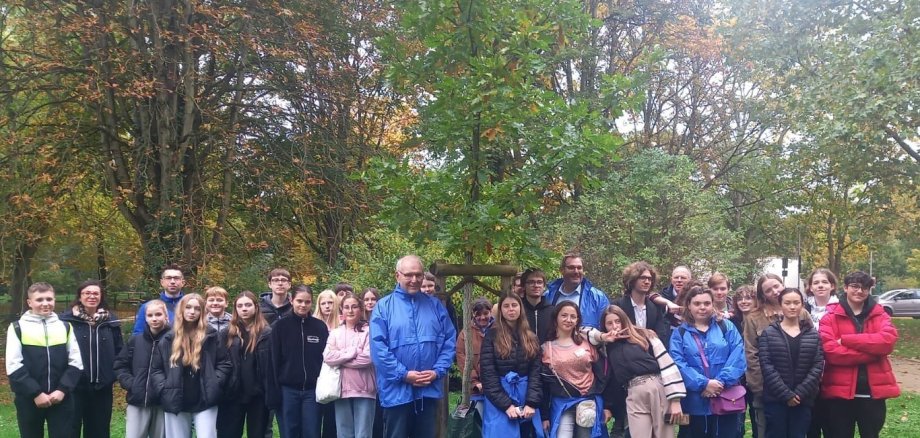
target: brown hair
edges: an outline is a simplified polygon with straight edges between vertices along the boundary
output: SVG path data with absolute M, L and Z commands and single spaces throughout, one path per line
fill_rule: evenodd
M 266 280 L 270 282 L 273 277 L 284 277 L 291 281 L 291 275 L 289 271 L 285 269 L 281 268 L 273 268 L 269 273 Z
M 246 290 L 241 292 L 235 299 L 233 309 L 232 316 L 227 333 L 227 348 L 231 348 L 230 347 L 234 338 L 238 338 L 242 343 L 242 331 L 245 330 L 249 333 L 249 340 L 247 344 L 243 346 L 244 350 L 250 353 L 254 352 L 260 336 L 268 325 L 262 314 L 258 299 L 251 291 Z M 240 317 L 237 311 L 236 304 L 242 298 L 247 298 L 251 300 L 254 306 L 254 313 L 251 322 L 248 323 Z
M 80 304 L 80 297 L 84 289 L 90 286 L 95 286 L 99 287 L 100 291 L 100 296 L 99 303 L 97 307 L 101 309 L 107 309 L 108 307 L 106 299 L 106 292 L 100 280 L 89 279 L 81 283 L 76 289 L 76 295 L 73 301 L 70 305 L 70 307 L 76 306 Z
M 776 280 L 780 282 L 780 284 L 784 284 L 783 278 L 776 274 L 772 273 L 766 273 L 759 278 L 756 283 L 756 300 L 758 307 L 762 307 L 766 300 L 763 289 L 763 283 L 768 279 L 772 279 Z
M 805 286 L 805 290 L 806 294 L 811 295 L 814 293 L 811 290 L 811 284 L 815 275 L 820 274 L 824 275 L 832 285 L 833 289 L 832 294 L 836 293 L 838 282 L 836 275 L 830 270 L 826 268 L 817 268 L 812 271 L 809 275 Z
M 580 345 L 584 338 L 579 329 L 582 325 L 582 316 L 578 305 L 571 301 L 561 301 L 554 307 L 551 318 L 551 326 L 548 335 L 548 340 L 550 341 L 558 339 L 557 324 L 558 316 L 562 309 L 566 307 L 571 307 L 575 309 L 576 317 L 576 321 L 575 328 L 572 332 L 572 339 L 576 345 Z
M 621 325 L 628 335 L 626 341 L 640 346 L 646 351 L 649 346 L 649 340 L 653 337 L 658 338 L 654 331 L 638 327 L 632 323 L 622 308 L 616 305 L 609 305 L 605 310 L 602 316 L 602 322 L 606 325 L 606 319 L 608 315 L 614 315 L 618 317 Z
M 534 359 L 540 352 L 540 347 L 536 335 L 530 330 L 529 323 L 523 312 L 523 302 L 519 295 L 513 294 L 505 294 L 498 302 L 499 308 L 498 314 L 496 318 L 495 328 L 496 332 L 494 343 L 496 352 L 499 358 L 506 359 L 512 357 L 514 346 L 515 333 L 520 340 L 520 344 L 519 348 L 523 348 L 526 359 Z M 501 311 L 501 304 L 507 300 L 513 300 L 517 302 L 520 307 L 521 311 L 516 321 L 507 321 Z
M 708 287 L 712 288 L 721 283 L 725 283 L 730 290 L 731 286 L 731 283 L 727 276 L 720 272 L 716 271 L 710 276 L 707 282 Z
M 622 279 L 624 294 L 628 294 L 631 293 L 636 283 L 644 271 L 649 271 L 652 278 L 652 283 L 651 288 L 654 288 L 657 282 L 658 274 L 654 267 L 649 263 L 645 261 L 638 261 L 630 264 L 623 270 Z
M 692 323 L 694 319 L 689 306 L 690 301 L 695 297 L 699 295 L 708 294 L 713 301 L 715 300 L 710 289 L 704 287 L 698 282 L 695 284 L 688 284 L 685 290 L 683 304 L 684 308 L 682 315 L 683 321 Z
M 564 269 L 568 260 L 571 259 L 575 258 L 582 259 L 581 255 L 579 253 L 575 252 L 570 252 L 565 254 L 564 254 L 561 260 L 560 267 L 560 269 Z

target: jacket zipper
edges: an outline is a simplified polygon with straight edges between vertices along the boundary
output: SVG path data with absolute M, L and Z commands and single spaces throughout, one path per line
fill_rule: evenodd
M 149 390 L 150 378 L 150 371 L 152 367 L 152 363 L 158 342 L 158 340 L 154 340 L 152 344 L 151 352 L 148 366 L 146 380 L 145 384 L 145 388 L 144 407 L 147 407 L 148 403 Z
M 301 319 L 301 332 L 302 362 L 302 368 L 304 376 L 302 387 L 302 391 L 306 391 L 306 383 L 308 376 L 305 362 L 306 362 L 305 356 L 306 342 L 304 328 L 305 319 Z
M 51 393 L 51 371 L 50 344 L 48 333 L 47 323 L 46 320 L 42 319 L 42 323 L 44 331 L 45 339 L 45 343 L 47 359 L 47 393 Z
M 794 391 L 796 384 L 796 366 L 794 362 L 795 359 L 791 357 L 791 349 L 787 335 L 784 330 L 780 326 L 780 331 L 783 336 L 784 344 L 785 342 L 787 356 L 789 359 L 790 366 L 792 373 L 792 385 L 790 389 Z M 801 346 L 800 351 L 801 353 Z M 800 333 L 801 336 L 801 330 Z
M 98 363 L 98 331 L 93 325 L 89 325 L 90 333 L 89 339 L 90 345 L 90 352 L 89 357 L 90 361 L 89 365 L 90 383 L 94 383 L 98 381 L 98 377 L 94 380 L 93 341 L 95 333 L 96 341 L 95 343 L 96 347 L 95 351 L 97 356 L 95 363 Z

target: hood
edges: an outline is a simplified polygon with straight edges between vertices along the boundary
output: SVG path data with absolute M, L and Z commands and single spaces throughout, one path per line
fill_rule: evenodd
M 209 323 L 214 322 L 214 323 L 219 322 L 228 322 L 231 320 L 232 316 L 229 312 L 225 312 L 218 318 L 209 313 L 207 315 L 207 320 Z
M 161 339 L 168 333 L 172 331 L 172 327 L 167 324 L 162 331 L 155 335 L 152 332 L 149 327 L 150 326 L 145 326 L 144 335 L 148 340 L 153 341 Z
M 20 321 L 24 322 L 41 324 L 43 321 L 49 324 L 54 323 L 60 320 L 57 314 L 53 312 L 47 317 L 43 317 L 33 313 L 30 309 L 20 317 Z
M 539 302 L 535 306 L 530 304 L 530 303 L 526 298 L 522 299 L 524 308 L 529 311 L 539 310 L 552 307 L 545 295 L 544 295 Z
M 556 293 L 561 289 L 561 285 L 565 280 L 562 278 L 557 278 L 547 285 L 547 291 L 543 296 L 547 297 L 551 296 Z M 583 278 L 580 284 L 580 289 L 582 292 L 591 290 L 593 287 L 593 285 L 587 277 L 583 277 Z
M 259 295 L 261 301 L 270 304 L 274 307 L 274 304 L 270 302 L 274 294 L 271 292 L 266 292 L 268 293 L 263 293 Z M 285 303 L 278 308 L 282 308 L 286 306 L 291 305 L 291 299 L 290 294 L 287 295 Z

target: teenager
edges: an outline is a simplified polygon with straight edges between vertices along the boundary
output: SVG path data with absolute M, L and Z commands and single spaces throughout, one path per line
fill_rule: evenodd
M 731 285 L 730 281 L 727 276 L 719 272 L 714 272 L 707 281 L 707 285 L 712 292 L 714 301 L 713 304 L 715 313 L 719 318 L 730 319 L 733 317 L 733 309 L 728 299 L 728 295 Z
M 239 438 L 243 436 L 244 425 L 248 437 L 260 437 L 269 426 L 269 412 L 266 406 L 265 395 L 268 390 L 274 387 L 274 377 L 271 366 L 271 327 L 262 316 L 257 297 L 251 291 L 242 291 L 236 299 L 231 320 L 223 341 L 224 347 L 228 349 L 234 369 L 235 390 L 219 405 L 217 433 L 219 438 Z
M 319 438 L 321 430 L 320 413 L 320 406 L 316 401 L 315 390 L 329 333 L 325 323 L 311 315 L 312 301 L 312 292 L 309 286 L 301 285 L 295 288 L 293 299 L 293 313 L 277 321 L 273 328 L 271 336 L 272 364 L 277 383 L 278 390 L 269 395 L 269 407 L 276 405 L 282 437 L 293 437 Z
M 604 326 L 607 332 L 602 336 L 606 342 L 607 382 L 604 393 L 605 409 L 605 418 L 613 417 L 614 403 L 623 387 L 627 390 L 625 404 L 630 434 L 635 437 L 674 438 L 674 425 L 678 424 L 682 414 L 681 401 L 687 394 L 680 372 L 654 330 L 647 329 L 635 326 L 624 310 L 613 304 L 604 313 Z
M 278 320 L 285 316 L 289 315 L 292 311 L 291 297 L 290 293 L 292 276 L 288 270 L 281 268 L 275 268 L 270 271 L 267 277 L 268 285 L 271 291 L 261 294 L 259 302 L 260 310 L 263 316 L 270 325 L 274 324 Z
M 512 293 L 499 300 L 499 313 L 495 324 L 487 333 L 483 341 L 480 362 L 481 375 L 485 398 L 483 413 L 483 438 L 522 438 L 535 436 L 535 432 L 543 427 L 539 409 L 542 399 L 542 381 L 540 376 L 541 352 L 537 337 L 530 329 L 528 321 L 522 316 L 523 302 L 519 295 Z
M 115 314 L 109 311 L 105 293 L 100 282 L 96 280 L 88 280 L 78 286 L 75 299 L 68 310 L 61 315 L 61 319 L 71 325 L 80 348 L 82 361 L 84 365 L 80 380 L 73 393 L 76 410 L 73 425 L 73 435 L 79 437 L 82 429 L 83 436 L 105 438 L 110 437 L 110 426 L 112 414 L 114 373 L 113 364 L 116 355 L 122 350 L 123 342 L 120 321 Z
M 44 438 L 46 422 L 50 438 L 72 437 L 72 419 L 75 412 L 74 399 L 71 395 L 79 380 L 83 367 L 79 346 L 71 326 L 61 321 L 54 312 L 55 294 L 53 287 L 49 283 L 39 282 L 28 287 L 26 303 L 30 309 L 8 327 L 5 353 L 6 369 L 14 399 L 17 420 L 21 438 Z
M 766 422 L 766 438 L 804 438 L 808 431 L 811 419 L 813 401 L 818 395 L 824 362 L 820 339 L 810 320 L 799 318 L 804 304 L 804 297 L 798 289 L 788 287 L 780 295 L 779 299 L 783 315 L 782 322 L 773 323 L 765 329 L 758 339 L 758 349 L 764 384 L 763 398 Z
M 811 317 L 812 322 L 816 330 L 820 329 L 820 321 L 827 312 L 829 304 L 837 304 L 839 300 L 836 294 L 837 290 L 837 277 L 833 272 L 826 268 L 817 268 L 810 273 L 806 283 L 806 301 L 805 305 Z
M 750 405 L 752 424 L 757 426 L 753 436 L 760 438 L 766 437 L 766 424 L 763 400 L 763 378 L 758 355 L 758 338 L 768 326 L 781 320 L 782 313 L 778 298 L 784 287 L 782 278 L 775 274 L 769 273 L 760 277 L 756 283 L 755 308 L 744 317 L 743 338 L 747 364 L 747 370 L 745 375 L 746 387 L 751 394 L 750 399 Z
M 549 429 L 549 436 L 559 438 L 596 438 L 604 435 L 603 406 L 600 394 L 604 387 L 604 379 L 603 364 L 598 359 L 598 352 L 585 338 L 578 329 L 583 326 L 579 306 L 571 301 L 563 301 L 556 305 L 549 340 L 542 345 L 542 368 L 541 375 L 544 387 L 544 395 L 542 411 L 549 414 L 543 420 L 543 429 Z
M 547 283 L 545 273 L 541 270 L 537 268 L 528 268 L 522 273 L 521 280 L 524 287 L 523 308 L 530 330 L 536 334 L 539 342 L 541 344 L 548 340 L 549 332 L 552 321 L 553 306 L 544 295 L 545 289 Z
M 335 408 L 336 429 L 339 438 L 372 438 L 376 401 L 376 388 L 375 375 L 370 353 L 368 322 L 363 319 L 363 303 L 353 293 L 346 293 L 341 302 L 341 313 L 344 317 L 343 324 L 331 331 L 323 355 L 324 360 L 328 365 L 340 367 L 341 397 L 334 402 Z
M 371 287 L 367 287 L 362 292 L 362 298 L 365 315 L 364 317 L 366 321 L 369 321 L 374 308 L 376 304 L 380 297 L 378 289 Z
M 730 320 L 735 326 L 738 331 L 743 335 L 744 319 L 750 312 L 756 309 L 756 298 L 755 285 L 741 285 L 736 289 L 731 299 L 733 313 Z M 745 399 L 748 409 L 748 415 L 751 420 L 752 438 L 758 438 L 756 418 L 753 411 L 752 402 L 753 391 L 747 386 L 746 376 L 742 376 L 741 383 L 746 389 Z M 740 415 L 738 424 L 739 434 L 744 434 L 745 428 L 745 415 Z
M 682 410 L 691 416 L 689 425 L 681 427 L 681 435 L 690 438 L 731 438 L 740 437 L 737 425 L 742 413 L 714 415 L 711 406 L 711 399 L 720 396 L 723 391 L 738 384 L 746 369 L 743 340 L 733 325 L 726 321 L 717 319 L 714 313 L 712 292 L 702 286 L 689 284 L 684 293 L 686 305 L 681 326 L 672 332 L 669 352 L 680 371 L 688 394 L 682 401 Z
M 218 286 L 209 287 L 205 292 L 206 308 L 207 313 L 206 316 L 208 325 L 215 330 L 219 332 L 225 331 L 230 325 L 232 315 L 226 311 L 230 300 L 228 292 L 223 288 Z
M 126 438 L 165 438 L 165 414 L 159 403 L 159 397 L 150 379 L 152 361 L 163 338 L 170 330 L 166 303 L 160 300 L 150 300 L 145 307 L 146 326 L 143 333 L 131 337 L 114 361 L 114 369 L 120 385 L 126 392 Z
M 471 387 L 471 400 L 478 402 L 483 401 L 483 384 L 481 380 L 480 361 L 480 355 L 481 347 L 486 333 L 492 327 L 495 320 L 492 313 L 492 305 L 486 298 L 478 298 L 472 304 L 471 330 L 472 336 L 472 367 L 470 379 Z M 458 369 L 462 371 L 465 366 L 467 356 L 466 343 L 466 331 L 464 330 L 458 334 L 456 348 L 456 361 Z
M 177 313 L 173 331 L 167 333 L 160 345 L 152 363 L 151 380 L 158 393 L 165 415 L 166 436 L 170 438 L 190 438 L 194 427 L 197 438 L 215 438 L 218 404 L 232 372 L 232 364 L 226 349 L 220 343 L 217 331 L 208 327 L 205 314 L 205 300 L 199 294 L 187 294 L 179 302 L 176 309 Z
M 316 318 L 324 322 L 329 333 L 340 325 L 342 321 L 339 310 L 339 299 L 334 290 L 326 289 L 317 296 L 317 304 L 312 315 Z M 335 406 L 333 403 L 319 404 L 322 420 L 322 438 L 335 438 L 337 434 L 336 431 L 336 423 Z
M 870 293 L 875 283 L 873 278 L 861 270 L 846 274 L 844 281 L 845 298 L 841 299 L 839 304 L 831 305 L 826 315 L 822 318 L 819 331 L 825 356 L 825 369 L 821 384 L 822 411 L 825 418 L 822 422 L 827 438 L 852 437 L 857 426 L 861 438 L 878 438 L 885 421 L 887 399 L 898 397 L 900 392 L 889 358 L 898 339 L 898 333 L 890 318 Z

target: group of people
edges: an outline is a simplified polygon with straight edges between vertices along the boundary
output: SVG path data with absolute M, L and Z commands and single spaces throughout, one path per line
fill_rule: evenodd
M 900 395 L 888 358 L 899 336 L 891 320 L 870 294 L 875 280 L 861 271 L 847 274 L 839 297 L 836 276 L 829 270 L 817 269 L 807 278 L 805 292 L 784 286 L 782 278 L 769 274 L 733 290 L 728 278 L 717 271 L 700 283 L 685 266 L 673 270 L 668 287 L 657 292 L 658 272 L 647 262 L 634 262 L 623 270 L 621 294 L 611 297 L 587 280 L 581 256 L 567 253 L 560 264 L 560 278 L 550 281 L 541 269 L 528 268 L 515 279 L 513 292 L 502 295 L 494 305 L 482 297 L 472 304 L 468 331 L 459 332 L 453 306 L 434 293 L 437 284 L 417 256 L 403 256 L 395 265 L 395 290 L 381 297 L 373 287 L 358 295 L 344 282 L 315 296 L 308 285 L 292 286 L 289 271 L 275 268 L 267 276 L 270 292 L 258 296 L 245 290 L 232 299 L 224 288 L 210 286 L 202 295 L 184 292 L 183 270 L 171 265 L 162 270 L 160 298 L 141 304 L 130 340 L 123 342 L 119 319 L 108 309 L 102 284 L 89 280 L 78 287 L 76 300 L 58 318 L 52 285 L 37 282 L 28 289 L 28 311 L 9 328 L 6 361 L 22 437 L 41 437 L 46 423 L 50 437 L 109 437 L 113 385 L 116 381 L 127 391 L 126 437 L 221 437 L 270 436 L 274 416 L 283 437 L 435 437 L 438 405 L 452 364 L 473 364 L 470 385 L 485 437 L 673 437 L 678 426 L 678 437 L 742 437 L 748 409 L 753 437 L 852 437 L 857 426 L 862 438 L 877 437 L 885 421 L 885 400 Z M 339 399 L 325 405 L 316 399 L 322 367 L 338 369 Z

